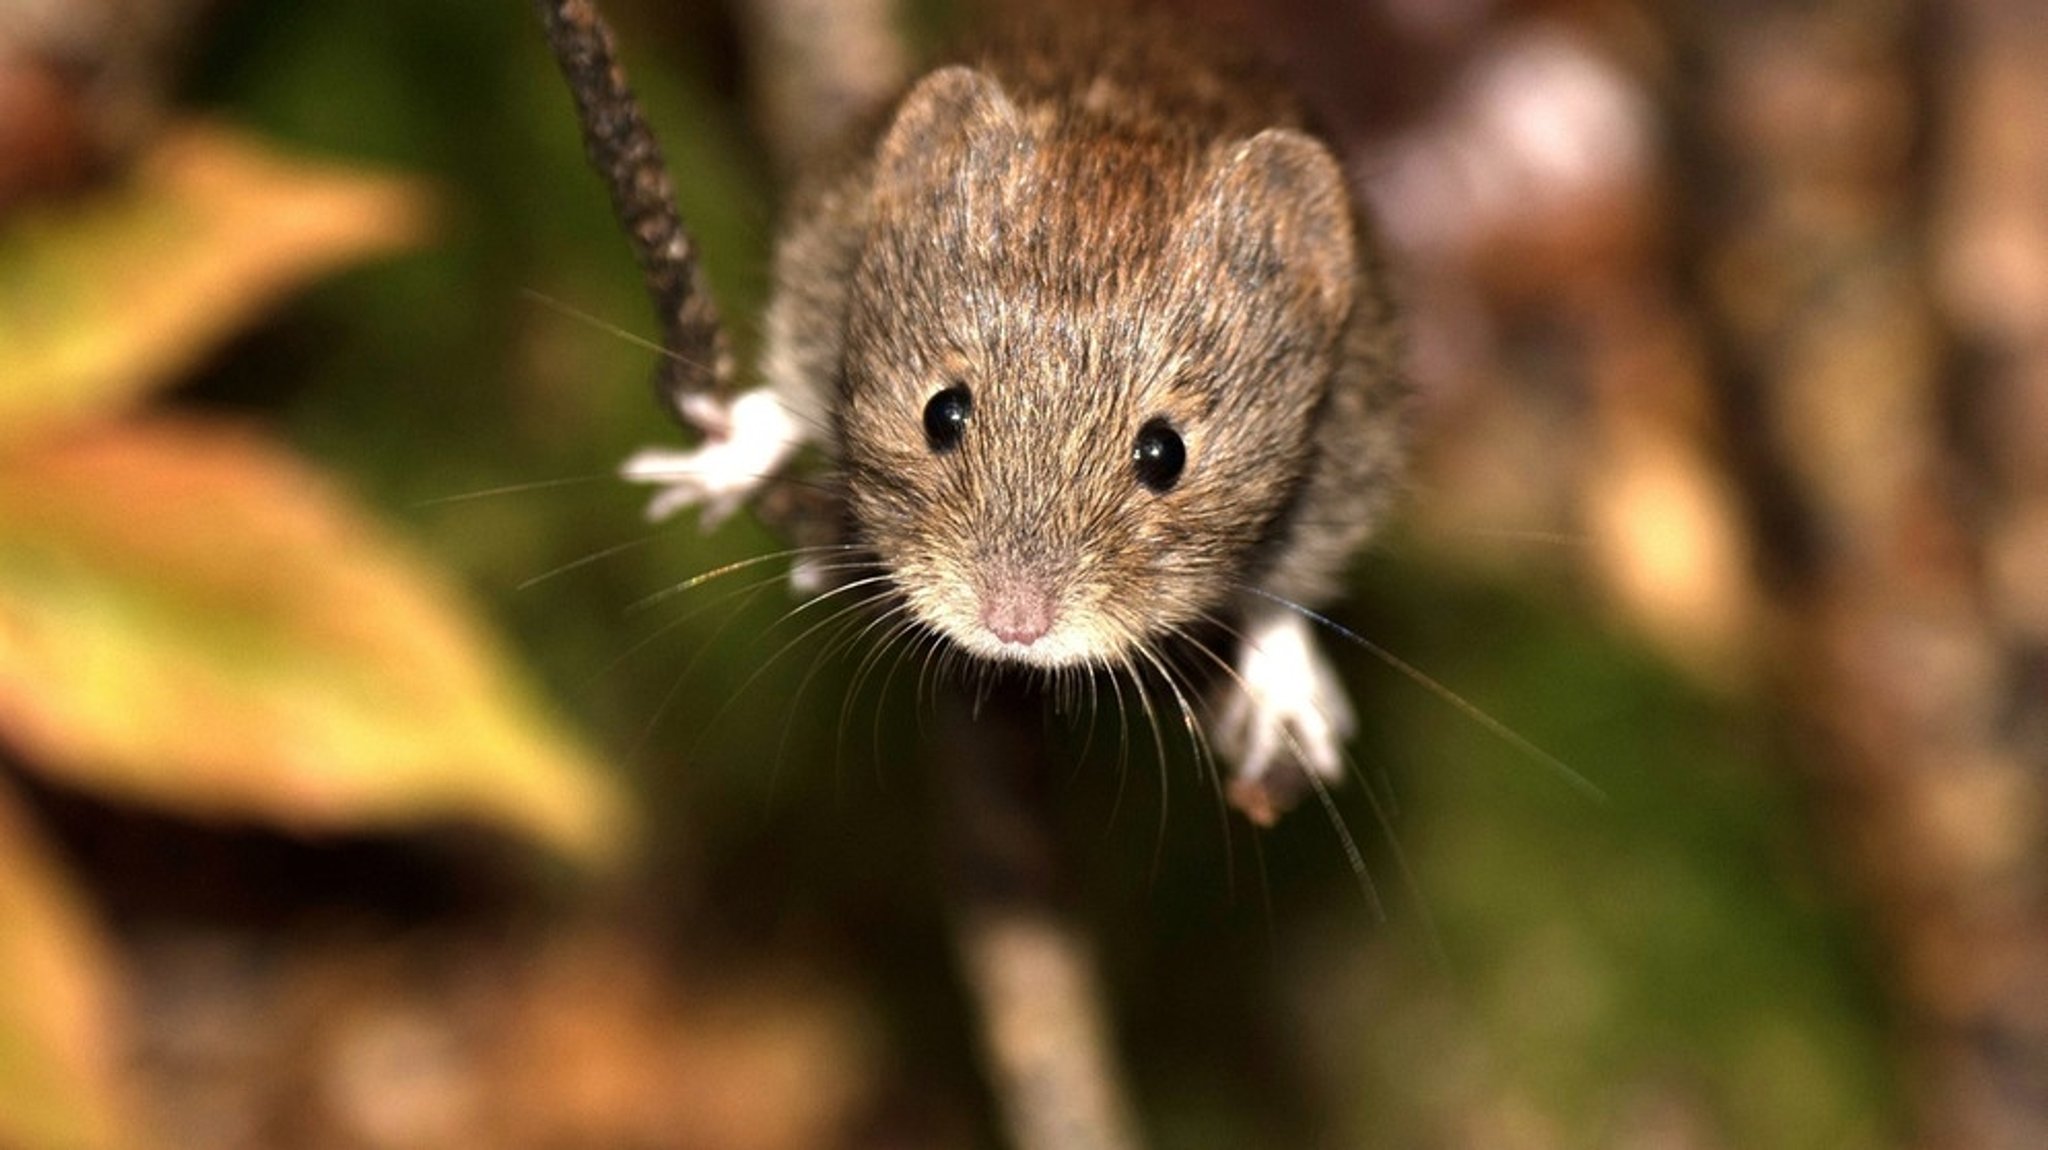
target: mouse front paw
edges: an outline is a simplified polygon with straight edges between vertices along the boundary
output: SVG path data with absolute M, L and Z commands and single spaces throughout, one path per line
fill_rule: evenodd
M 1343 775 L 1342 746 L 1355 729 L 1355 715 L 1336 674 L 1317 649 L 1307 621 L 1296 614 L 1262 610 L 1252 613 L 1237 661 L 1236 674 L 1220 714 L 1216 732 L 1217 746 L 1236 766 L 1229 790 L 1230 802 L 1261 826 L 1270 826 L 1313 787 L 1337 782 Z
M 803 441 L 803 427 L 787 406 L 769 389 L 762 388 L 740 394 L 728 405 L 716 405 L 695 422 L 709 429 L 702 444 L 693 449 L 645 448 L 633 454 L 620 467 L 621 478 L 657 488 L 646 510 L 648 520 L 659 522 L 690 506 L 702 506 L 701 525 L 708 531 L 729 516 L 783 465 Z

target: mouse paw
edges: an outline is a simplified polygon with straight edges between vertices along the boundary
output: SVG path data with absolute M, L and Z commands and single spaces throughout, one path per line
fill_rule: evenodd
M 718 525 L 751 496 L 795 451 L 803 440 L 803 428 L 792 412 L 772 391 L 762 388 L 742 393 L 726 407 L 706 400 L 713 407 L 695 422 L 709 429 L 701 446 L 688 450 L 645 448 L 629 457 L 621 466 L 620 475 L 628 481 L 657 487 L 645 513 L 650 521 L 661 521 L 690 506 L 702 506 L 701 525 L 708 530 Z
M 1259 825 L 1270 825 L 1312 787 L 1336 782 L 1343 774 L 1342 746 L 1355 728 L 1355 714 L 1334 671 L 1316 648 L 1307 620 L 1291 613 L 1256 611 L 1249 623 L 1237 663 L 1237 678 L 1220 713 L 1216 736 L 1219 747 L 1236 765 L 1230 788 L 1230 802 Z

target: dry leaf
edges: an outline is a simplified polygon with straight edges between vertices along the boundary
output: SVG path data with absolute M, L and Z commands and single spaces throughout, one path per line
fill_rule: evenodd
M 151 389 L 181 378 L 203 355 L 289 291 L 345 264 L 417 244 L 426 232 L 426 195 L 416 183 L 282 157 L 252 138 L 215 126 L 188 125 L 166 132 L 119 185 L 95 196 L 23 214 L 0 233 L 0 409 L 0 450 L 76 422 L 107 416 Z
M 0 737 L 22 750 L 34 767 L 66 783 L 196 816 L 267 819 L 301 831 L 381 826 L 451 818 L 484 819 L 535 836 L 588 862 L 616 854 L 626 816 L 604 773 L 519 683 L 456 593 L 303 466 L 256 436 L 191 420 L 124 423 L 44 442 L 0 461 Z
M 126 1111 L 116 1083 L 121 1054 L 115 1034 L 110 960 L 77 895 L 50 860 L 11 791 L 0 789 L 0 1146 L 30 1150 L 99 1150 L 132 1144 L 121 1117 Z

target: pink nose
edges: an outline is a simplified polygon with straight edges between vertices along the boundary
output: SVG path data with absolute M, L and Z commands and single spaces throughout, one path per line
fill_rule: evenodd
M 981 618 L 988 631 L 1004 643 L 1028 647 L 1041 638 L 1051 629 L 1055 613 L 1050 598 L 1041 587 L 1022 582 L 1010 582 L 992 589 L 983 595 Z

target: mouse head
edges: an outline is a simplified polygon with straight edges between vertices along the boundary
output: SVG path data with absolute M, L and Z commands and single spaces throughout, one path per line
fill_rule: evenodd
M 1334 159 L 1307 135 L 1279 128 L 1224 143 L 1079 107 L 1018 105 L 984 72 L 952 67 L 928 76 L 905 100 L 876 153 L 867 235 L 851 291 L 838 432 L 852 518 L 918 619 L 977 656 L 1049 666 L 1125 662 L 1133 649 L 1222 607 L 1281 541 L 1290 508 L 1315 462 L 1314 427 L 1353 301 L 1357 269 L 1350 204 Z

